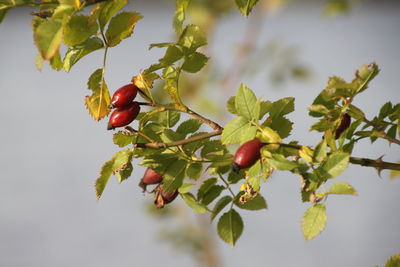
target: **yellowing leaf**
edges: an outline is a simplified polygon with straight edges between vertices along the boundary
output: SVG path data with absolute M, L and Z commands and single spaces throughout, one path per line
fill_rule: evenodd
M 89 24 L 89 17 L 84 15 L 75 15 L 74 17 L 73 15 L 64 28 L 64 41 L 66 45 L 72 46 L 80 44 L 87 40 L 92 35 L 96 34 L 98 28 L 97 23 Z
M 96 194 L 98 199 L 100 198 L 111 175 L 112 174 L 116 174 L 120 182 L 130 176 L 132 170 L 131 159 L 132 161 L 133 152 L 129 150 L 123 150 L 117 152 L 112 159 L 106 162 L 102 167 L 100 174 L 95 183 Z M 127 172 L 120 174 L 124 171 L 128 171 Z
M 242 14 L 242 15 L 247 16 L 249 15 L 255 5 L 257 4 L 258 0 L 235 0 L 235 2 L 237 6 Z
M 132 33 L 136 24 L 142 17 L 139 13 L 131 12 L 122 12 L 113 17 L 110 22 L 107 29 L 106 34 L 107 43 L 111 47 L 118 45 L 122 40 L 129 37 Z
M 313 150 L 306 146 L 302 146 L 300 150 L 299 149 L 299 154 L 304 160 L 308 162 L 312 162 L 313 160 Z
M 142 96 L 143 97 L 151 101 L 152 102 L 154 102 L 154 100 L 150 90 L 153 86 L 154 81 L 159 78 L 159 75 L 153 72 L 149 72 L 145 71 L 138 75 L 134 77 L 133 76 L 132 82 L 140 89 L 141 89 L 139 92 Z
M 44 20 L 34 31 L 34 39 L 37 46 L 41 54 L 43 59 L 48 60 L 54 56 L 58 50 L 61 44 L 62 36 L 62 23 L 57 21 L 49 20 Z
M 98 121 L 106 116 L 110 111 L 109 105 L 111 101 L 109 92 L 102 73 L 102 69 L 97 69 L 90 77 L 88 83 L 88 88 L 94 92 L 91 96 L 86 96 L 85 101 L 86 106 L 90 114 L 94 119 Z
M 310 240 L 316 236 L 325 228 L 327 220 L 325 204 L 315 204 L 315 205 L 309 208 L 305 213 L 303 217 L 302 224 L 302 230 L 304 234 L 306 240 Z
M 345 182 L 335 182 L 330 188 L 328 192 L 328 194 L 342 194 L 353 195 L 357 195 L 357 191 L 349 184 Z

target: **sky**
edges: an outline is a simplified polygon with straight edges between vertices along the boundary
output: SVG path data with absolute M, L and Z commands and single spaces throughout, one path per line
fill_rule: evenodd
M 70 73 L 56 72 L 45 67 L 41 73 L 33 66 L 37 48 L 33 46 L 29 9 L 21 9 L 10 13 L 0 27 L 0 88 L 2 95 L 0 109 L 0 163 L 1 167 L 0 206 L 0 267 L 95 266 L 196 266 L 190 255 L 177 252 L 166 243 L 156 239 L 160 223 L 146 213 L 144 206 L 151 201 L 150 196 L 143 196 L 137 184 L 144 171 L 142 167 L 136 166 L 132 177 L 120 185 L 112 177 L 100 201 L 96 201 L 93 185 L 102 164 L 119 149 L 112 142 L 112 133 L 106 130 L 106 119 L 96 123 L 88 115 L 84 105 L 84 97 L 90 93 L 85 86 L 89 75 L 102 64 L 102 53 L 94 53 L 77 64 Z M 313 240 L 306 242 L 300 230 L 302 213 L 310 206 L 301 202 L 299 194 L 299 179 L 287 172 L 276 174 L 262 188 L 268 202 L 269 210 L 254 212 L 242 211 L 245 226 L 243 234 L 234 248 L 215 238 L 218 253 L 224 266 L 328 266 L 381 266 L 392 255 L 400 252 L 399 201 L 400 179 L 390 181 L 386 170 L 380 178 L 374 169 L 352 166 L 336 180 L 349 182 L 357 189 L 359 196 L 334 196 L 329 199 L 327 205 L 328 221 L 327 228 Z M 367 1 L 355 8 L 351 14 L 334 19 L 327 19 L 322 15 L 320 3 L 294 4 L 279 13 L 267 17 L 259 36 L 259 45 L 275 39 L 299 49 L 299 59 L 312 69 L 312 79 L 306 82 L 290 81 L 279 87 L 266 82 L 265 76 L 243 76 L 238 83 L 243 82 L 265 100 L 276 100 L 290 95 L 296 98 L 296 111 L 289 117 L 295 122 L 292 138 L 307 144 L 315 144 L 321 135 L 307 131 L 314 120 L 307 116 L 307 108 L 315 96 L 325 87 L 328 76 L 337 75 L 350 80 L 355 70 L 364 64 L 376 61 L 382 70 L 366 92 L 357 97 L 355 104 L 364 110 L 369 118 L 378 113 L 381 105 L 388 101 L 400 102 L 398 83 L 400 54 L 398 50 L 400 46 L 400 5 L 389 1 L 381 2 Z M 150 43 L 167 41 L 171 39 L 171 22 L 173 7 L 167 4 L 147 4 L 136 2 L 130 7 L 145 17 L 136 27 L 134 36 L 109 52 L 106 79 L 111 91 L 129 82 L 131 77 L 153 63 L 161 56 L 162 50 L 147 50 Z M 236 13 L 224 19 L 218 26 L 210 50 L 214 56 L 211 60 L 228 69 L 237 43 L 241 42 L 248 20 Z M 400 160 L 398 147 L 379 141 L 372 145 L 368 142 L 361 143 L 354 151 L 354 156 L 377 158 L 384 155 L 384 160 L 396 161 Z M 228 93 L 215 92 L 222 105 L 240 84 L 235 84 Z M 216 238 L 215 221 L 210 229 Z M 220 121 L 225 123 L 232 117 L 224 117 Z M 184 204 L 179 199 L 174 205 Z

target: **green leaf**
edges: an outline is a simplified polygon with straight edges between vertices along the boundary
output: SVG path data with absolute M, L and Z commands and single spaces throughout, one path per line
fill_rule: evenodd
M 399 267 L 400 265 L 400 254 L 396 254 L 392 256 L 391 257 L 391 258 L 387 260 L 386 264 L 385 262 L 385 267 Z
M 187 183 L 183 183 L 181 187 L 179 187 L 178 191 L 180 194 L 184 194 L 190 192 L 191 188 L 196 184 Z
M 66 19 L 74 13 L 80 8 L 76 5 L 78 1 L 60 1 L 60 3 L 55 9 L 52 16 L 50 17 L 53 19 L 57 19 L 61 20 Z
M 0 24 L 2 23 L 8 12 L 10 8 L 2 8 L 4 9 L 0 9 Z
M 394 126 L 391 126 L 387 132 L 387 135 L 392 138 L 396 138 L 397 130 L 397 125 L 392 125 Z
M 177 46 L 171 45 L 173 46 L 169 46 L 166 51 L 164 57 L 159 60 L 160 63 L 166 66 L 172 65 L 173 63 L 177 61 L 183 57 L 183 52 Z
M 201 155 L 202 157 L 206 157 L 208 153 L 213 153 L 221 151 L 225 151 L 226 148 L 225 147 L 221 142 L 221 140 L 212 140 L 206 143 L 205 143 L 201 151 Z
M 380 109 L 379 114 L 379 118 L 383 119 L 384 118 L 388 116 L 392 111 L 392 103 L 390 102 L 386 102 Z
M 252 129 L 255 129 L 247 119 L 243 117 L 238 117 L 233 119 L 225 125 L 225 127 L 222 133 L 221 139 L 222 143 L 226 145 L 238 143 L 242 141 L 245 133 L 246 134 L 250 132 L 248 131 L 253 131 L 255 136 L 255 131 Z
M 362 120 L 366 117 L 365 116 L 364 112 L 355 106 L 351 104 L 350 104 L 348 109 L 347 112 L 351 117 L 357 120 Z
M 336 101 L 332 100 L 325 100 L 323 97 L 323 93 L 321 92 L 314 100 L 312 104 L 313 104 L 313 106 L 317 105 L 321 105 L 325 107 L 326 107 L 326 109 L 330 110 L 334 109 Z M 322 116 L 320 112 L 318 110 L 317 112 L 310 110 L 309 113 L 310 116 L 315 117 L 320 117 Z
M 326 209 L 324 204 L 314 204 L 316 205 L 310 207 L 305 213 L 302 220 L 302 230 L 306 240 L 309 240 L 313 238 L 319 234 L 325 228 L 327 220 Z
M 198 26 L 194 25 L 188 25 L 183 31 L 179 39 L 178 44 L 180 45 L 187 50 L 191 51 L 195 51 L 198 48 L 207 44 L 207 40 L 205 35 Z
M 277 117 L 272 120 L 272 121 L 268 126 L 274 130 L 279 134 L 281 138 L 285 138 L 289 136 L 292 129 L 292 127 L 293 123 L 291 121 L 284 117 Z
M 163 182 L 164 186 L 164 190 L 167 192 L 171 192 L 178 189 L 181 185 L 182 185 L 185 174 L 187 164 L 186 161 L 182 160 L 176 160 L 167 168 L 164 174 Z
M 313 113 L 313 117 L 321 117 L 327 115 L 329 113 L 329 109 L 323 105 L 319 104 L 314 104 L 316 105 L 312 105 L 308 108 L 310 113 Z
M 262 142 L 271 143 L 281 143 L 281 139 L 278 133 L 269 127 L 267 126 L 262 126 L 261 131 L 260 139 Z
M 305 160 L 307 162 L 311 163 L 313 160 L 313 150 L 306 146 L 301 146 L 301 148 L 299 150 L 299 156 Z
M 283 116 L 294 111 L 294 102 L 295 98 L 291 97 L 287 97 L 279 100 L 275 102 L 273 102 L 272 106 L 269 112 L 271 117 L 275 118 L 281 116 Z
M 173 153 L 168 152 L 164 153 L 160 153 L 149 155 L 148 154 L 142 162 L 141 165 L 151 168 L 158 173 L 165 173 L 167 169 L 171 167 L 173 163 L 178 162 L 178 158 L 176 154 L 177 153 Z M 139 149 L 135 149 L 136 152 Z M 170 180 L 174 179 L 172 177 Z
M 55 55 L 50 59 L 50 65 L 54 70 L 59 71 L 63 68 L 63 64 L 61 58 L 60 51 L 58 51 L 60 50 L 56 51 Z
M 217 198 L 225 188 L 224 186 L 220 185 L 213 185 L 213 186 L 209 188 L 210 189 L 206 191 L 202 197 L 201 202 L 202 204 L 207 205 L 209 204 Z
M 171 42 L 164 42 L 160 43 L 151 43 L 149 46 L 149 50 L 150 50 L 155 47 L 160 48 L 168 47 L 173 46 L 175 46 L 175 43 Z
M 238 201 L 235 201 L 235 205 L 242 209 L 251 210 L 256 210 L 267 209 L 267 205 L 266 201 L 263 196 L 262 197 L 259 193 L 255 198 L 251 199 L 244 203 L 243 204 Z
M 88 54 L 104 47 L 103 41 L 100 38 L 96 37 L 95 37 L 87 39 L 84 43 L 69 48 L 64 58 L 64 61 L 63 66 L 66 72 L 69 72 L 73 65 L 79 61 L 82 58 Z
M 194 153 L 196 151 L 207 142 L 208 142 L 208 139 L 200 139 L 200 140 L 188 143 L 182 146 L 187 154 L 190 155 Z M 198 132 L 189 136 L 188 138 L 199 136 L 207 133 L 205 132 Z
M 200 213 L 204 213 L 208 211 L 206 206 L 202 204 L 197 202 L 193 195 L 194 194 L 188 193 L 184 193 L 186 194 L 181 194 L 182 199 L 185 201 L 188 206 L 192 208 L 195 212 Z
M 109 179 L 111 175 L 111 174 L 125 170 L 128 166 L 130 169 L 132 165 L 129 166 L 130 161 L 131 162 L 133 154 L 132 151 L 128 150 L 123 150 L 118 152 L 117 152 L 110 161 L 108 161 L 103 165 L 101 170 L 100 175 L 96 181 L 95 185 L 97 198 L 99 199 L 100 198 Z
M 129 178 L 131 175 L 133 170 L 133 166 L 131 162 L 128 162 L 125 168 L 116 172 L 115 173 L 115 174 L 117 178 L 119 183 L 121 183 L 125 180 Z
M 177 131 L 179 133 L 181 133 L 187 135 L 187 134 L 196 132 L 200 127 L 202 123 L 198 120 L 194 119 L 190 119 L 183 122 L 178 126 Z
M 354 80 L 353 78 L 352 84 L 356 89 L 356 93 L 359 93 L 367 89 L 370 81 L 377 75 L 378 75 L 379 71 L 380 71 L 378 66 L 375 62 L 369 63 L 371 64 L 361 66 L 361 68 L 356 72 L 356 76 Z
M 178 141 L 184 139 L 185 136 L 182 134 L 176 132 L 171 129 L 164 129 L 160 137 L 161 137 L 162 141 L 165 143 Z
M 182 32 L 182 26 L 185 19 L 185 15 L 187 7 L 189 3 L 189 0 L 177 0 L 176 3 L 176 8 L 173 20 L 173 26 L 177 34 L 180 35 Z
M 139 94 L 144 98 L 154 103 L 155 102 L 150 89 L 154 87 L 153 86 L 154 81 L 160 78 L 158 74 L 155 73 L 150 71 L 150 68 L 155 65 L 152 65 L 147 69 L 142 72 L 138 75 L 133 78 L 133 82 L 140 90 L 139 89 Z
M 246 177 L 244 177 L 244 172 L 242 171 L 238 173 L 232 172 L 230 172 L 228 178 L 228 182 L 231 184 L 235 184 Z
M 127 0 L 114 0 L 112 1 L 106 1 L 106 2 L 102 4 L 98 18 L 100 26 L 100 29 L 103 30 L 105 26 L 115 13 L 122 9 L 128 2 Z
M 133 12 L 122 12 L 113 17 L 110 22 L 105 35 L 107 40 L 108 45 L 111 47 L 118 45 L 122 40 L 129 37 L 132 33 L 136 24 L 142 17 L 139 13 Z
M 110 110 L 109 106 L 111 101 L 110 95 L 102 73 L 102 69 L 98 69 L 89 77 L 88 84 L 88 89 L 94 93 L 90 96 L 86 96 L 85 101 L 86 106 L 91 116 L 97 121 L 103 118 L 108 114 Z
M 204 67 L 208 60 L 208 57 L 203 54 L 198 52 L 194 52 L 185 57 L 185 60 L 182 66 L 182 70 L 187 71 L 185 72 L 195 73 L 199 71 Z
M 238 111 L 236 110 L 235 103 L 235 96 L 231 96 L 228 100 L 226 104 L 226 107 L 229 112 L 236 115 L 239 115 Z
M 335 182 L 330 188 L 328 192 L 328 194 L 342 194 L 353 195 L 357 195 L 357 193 L 355 189 L 349 184 L 345 182 Z
M 201 163 L 198 163 L 194 162 L 196 163 L 191 163 L 187 169 L 187 176 L 191 179 L 196 180 L 200 178 L 202 171 L 202 167 L 203 167 Z
M 64 28 L 64 42 L 66 45 L 73 46 L 80 44 L 87 40 L 91 36 L 97 34 L 98 27 L 97 23 L 89 23 L 89 17 L 84 15 L 73 15 L 70 19 Z
M 113 142 L 120 147 L 124 147 L 130 144 L 132 144 L 133 140 L 137 137 L 137 134 L 131 134 L 124 131 L 118 131 L 118 132 L 113 134 Z
M 314 161 L 317 162 L 321 162 L 326 158 L 327 154 L 327 144 L 324 138 L 318 145 L 317 145 L 314 151 L 313 158 Z
M 261 101 L 260 104 L 260 113 L 259 120 L 261 120 L 264 116 L 266 114 L 270 111 L 272 107 L 272 103 L 269 101 Z
M 218 234 L 222 240 L 226 242 L 232 246 L 234 246 L 236 242 L 241 235 L 243 230 L 243 222 L 241 216 L 233 209 L 232 209 L 227 212 L 223 214 L 220 218 L 218 222 L 217 227 Z
M 211 216 L 210 217 L 212 221 L 219 213 L 221 211 L 232 201 L 232 197 L 230 196 L 226 196 L 222 197 L 218 200 L 213 209 L 212 212 Z
M 113 163 L 113 159 L 111 160 L 106 162 L 102 167 L 100 172 L 100 176 L 97 179 L 95 183 L 95 186 L 97 199 L 101 199 L 100 198 L 109 179 L 113 171 L 112 169 Z
M 258 0 L 235 0 L 235 2 L 237 6 L 242 14 L 242 15 L 247 16 L 249 15 L 255 5 L 257 4 Z
M 260 111 L 260 105 L 259 101 L 257 101 L 255 94 L 248 88 L 244 85 L 242 84 L 239 88 L 236 95 L 235 102 L 235 106 L 236 110 L 239 114 L 240 115 L 246 118 L 250 121 L 255 120 L 253 121 L 257 121 L 259 117 Z
M 210 178 L 206 180 L 205 180 L 200 187 L 197 193 L 197 197 L 198 199 L 202 199 L 205 194 L 217 183 L 218 179 L 216 178 Z
M 45 20 L 38 26 L 34 32 L 34 39 L 37 46 L 41 54 L 43 59 L 48 60 L 54 56 L 58 50 L 61 44 L 62 36 L 62 23 L 57 21 L 49 20 Z
M 327 178 L 331 178 L 335 177 L 339 175 L 348 167 L 349 159 L 350 158 L 348 153 L 342 152 L 335 152 L 328 156 L 328 157 L 321 165 L 317 170 L 323 175 Z
M 333 126 L 332 122 L 324 118 L 321 119 L 321 120 L 316 123 L 315 123 L 311 126 L 310 131 L 314 130 L 319 132 L 323 132 L 332 128 Z
M 180 112 L 172 110 L 162 110 L 162 112 L 159 112 L 152 115 L 149 119 L 149 120 L 161 125 L 165 127 L 166 128 L 171 128 L 176 125 L 176 124 L 180 119 Z
M 274 168 L 281 170 L 291 170 L 297 167 L 299 165 L 295 162 L 291 161 L 287 159 L 283 156 L 279 154 L 273 154 L 273 158 L 269 158 L 268 161 L 269 164 Z
M 185 105 L 183 103 L 180 97 L 180 95 L 178 89 L 178 85 L 177 85 L 179 77 L 180 71 L 171 66 L 169 66 L 163 70 L 163 74 L 162 75 L 166 82 L 163 89 L 167 90 L 169 97 L 172 101 L 174 104 L 176 108 L 180 108 L 184 110 Z

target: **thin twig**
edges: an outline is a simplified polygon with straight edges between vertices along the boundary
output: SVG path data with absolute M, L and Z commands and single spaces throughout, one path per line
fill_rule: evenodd
M 221 131 L 222 133 L 223 127 L 221 126 L 217 123 L 211 120 L 206 118 L 199 114 L 188 108 L 187 107 L 186 111 L 178 109 L 172 106 L 169 106 L 155 103 L 141 102 L 136 102 L 140 105 L 150 106 L 155 107 L 161 107 L 165 109 L 166 110 L 170 110 L 182 112 L 186 113 L 190 115 L 196 119 L 202 122 L 207 124 L 213 129 L 216 131 Z
M 196 136 L 190 138 L 172 142 L 166 143 L 153 142 L 149 143 L 135 143 L 136 147 L 141 148 L 151 148 L 155 149 L 164 148 L 182 145 L 197 141 L 215 136 L 222 134 L 222 130 L 217 130 L 212 132 Z

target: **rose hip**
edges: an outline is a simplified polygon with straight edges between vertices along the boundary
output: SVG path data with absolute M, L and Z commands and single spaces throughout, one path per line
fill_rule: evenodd
M 234 172 L 238 172 L 242 169 L 248 168 L 255 164 L 259 159 L 260 159 L 261 155 L 260 149 L 262 148 L 263 144 L 260 140 L 256 138 L 241 145 L 236 152 L 234 156 L 234 162 L 232 166 Z
M 109 131 L 118 127 L 122 127 L 127 125 L 131 123 L 136 117 L 140 111 L 140 107 L 138 103 L 136 102 L 132 102 L 132 103 L 125 107 L 114 110 L 110 117 L 107 128 Z
M 135 98 L 136 97 L 138 88 L 133 84 L 128 84 L 124 86 L 115 91 L 111 100 L 111 106 L 115 108 L 121 108 L 127 106 L 132 103 L 132 102 Z

